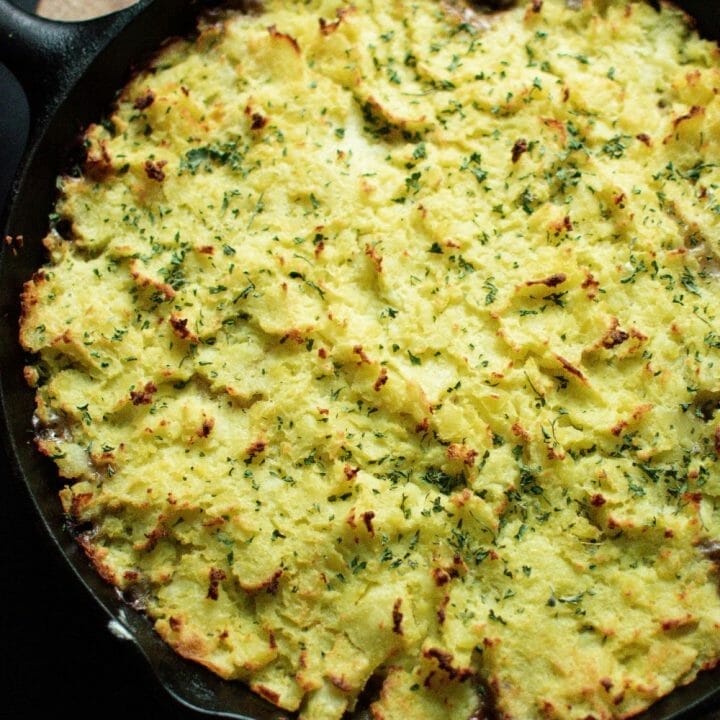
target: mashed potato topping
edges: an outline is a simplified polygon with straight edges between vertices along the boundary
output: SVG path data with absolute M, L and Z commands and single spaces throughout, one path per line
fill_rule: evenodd
M 376 719 L 615 718 L 634 714 L 720 659 L 720 598 L 715 567 L 720 537 L 720 302 L 720 66 L 717 47 L 695 36 L 680 12 L 639 2 L 537 0 L 492 16 L 435 0 L 268 0 L 262 7 L 205 22 L 197 40 L 170 43 L 124 90 L 111 117 L 86 131 L 87 160 L 81 171 L 64 177 L 48 245 L 51 261 L 26 285 L 21 339 L 38 360 L 25 373 L 37 389 L 38 442 L 69 482 L 60 495 L 84 549 L 102 575 L 142 605 L 158 633 L 179 652 L 308 720 L 339 719 L 373 677 L 383 689 L 368 701 Z

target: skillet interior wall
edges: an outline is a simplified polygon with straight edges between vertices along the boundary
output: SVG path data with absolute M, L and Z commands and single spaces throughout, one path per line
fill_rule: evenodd
M 3 595 L 6 609 L 2 617 L 2 633 L 6 650 L 2 663 L 3 709 L 11 717 L 43 716 L 48 698 L 52 698 L 57 707 L 72 708 L 77 717 L 151 717 L 159 719 L 196 720 L 203 715 L 180 706 L 161 688 L 137 650 L 130 644 L 117 639 L 107 630 L 107 619 L 93 598 L 77 580 L 61 557 L 41 523 L 24 486 L 12 473 L 9 458 L 0 443 L 0 476 L 6 483 L 6 501 L 0 504 L 0 524 L 3 529 L 3 564 L 7 580 Z M 0 208 L 4 206 L 29 131 L 29 113 L 22 89 L 5 67 L 0 65 L 0 188 Z M 36 0 L 14 0 L 14 5 L 32 13 L 38 4 Z M 93 680 L 90 684 L 79 668 L 92 668 Z
M 144 716 L 190 718 L 199 715 L 181 710 L 157 692 L 157 687 L 143 667 L 140 679 L 132 678 L 133 692 L 127 692 L 127 679 L 119 683 L 118 678 L 128 678 L 128 668 L 140 668 L 139 660 L 129 648 L 121 649 L 105 630 L 104 619 L 88 596 L 59 563 L 52 563 L 48 572 L 48 559 L 54 551 L 44 537 L 25 497 L 19 496 L 3 506 L 3 528 L 11 528 L 9 554 L 11 612 L 5 614 L 8 647 L 23 649 L 12 663 L 6 661 L 3 672 L 11 689 L 9 710 L 27 711 L 40 708 L 38 698 L 48 696 L 66 699 L 82 716 L 101 711 L 107 716 L 108 706 L 124 714 L 134 712 Z M 714 7 L 708 12 L 708 3 L 690 1 L 680 4 L 696 16 L 705 11 L 705 20 L 699 24 L 705 35 L 720 35 L 720 12 Z M 72 668 L 83 667 L 97 668 L 92 688 Z M 708 707 L 692 716 L 700 718 L 712 709 Z M 42 678 L 43 693 L 37 693 L 38 678 Z M 2 468 L 8 467 L 3 456 Z M 49 632 L 53 638 L 48 645 Z

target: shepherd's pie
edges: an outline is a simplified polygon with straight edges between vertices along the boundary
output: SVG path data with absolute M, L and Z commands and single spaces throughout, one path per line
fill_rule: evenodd
M 196 39 L 171 41 L 124 89 L 109 117 L 86 130 L 84 166 L 63 176 L 47 243 L 49 262 L 25 285 L 21 341 L 31 354 L 25 377 L 37 388 L 37 442 L 68 482 L 59 494 L 81 545 L 100 574 L 146 614 L 174 650 L 309 720 L 338 720 L 368 685 L 382 685 L 367 701 L 376 720 L 603 719 L 632 716 L 720 659 L 720 600 L 716 562 L 720 556 L 720 56 L 716 44 L 699 39 L 680 10 L 624 0 L 535 0 L 493 15 L 439 0 L 271 1 L 204 20 Z

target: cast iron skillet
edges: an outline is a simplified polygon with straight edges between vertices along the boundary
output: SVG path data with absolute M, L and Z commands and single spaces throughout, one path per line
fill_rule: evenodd
M 105 612 L 116 631 L 125 634 L 135 642 L 164 688 L 180 703 L 200 712 L 218 716 L 259 720 L 280 720 L 286 716 L 238 683 L 225 682 L 203 668 L 179 657 L 155 634 L 146 618 L 126 605 L 113 588 L 104 583 L 91 568 L 66 527 L 57 496 L 56 467 L 36 451 L 32 442 L 33 394 L 21 376 L 26 359 L 17 342 L 19 299 L 22 285 L 45 260 L 41 240 L 48 230 L 48 217 L 55 195 L 55 178 L 65 167 L 82 128 L 106 114 L 116 91 L 124 85 L 133 70 L 167 38 L 192 32 L 197 14 L 211 3 L 207 0 L 143 0 L 127 10 L 85 23 L 59 23 L 35 18 L 0 0 L 0 60 L 12 70 L 26 90 L 31 112 L 30 139 L 0 224 L 0 238 L 15 239 L 12 244 L 2 243 L 0 261 L 0 429 L 14 472 L 27 488 L 44 525 L 67 562 Z M 691 685 L 675 691 L 636 720 L 696 720 L 720 704 L 720 668 L 703 674 Z M 708 38 L 720 39 L 720 8 L 706 0 L 687 0 L 677 3 L 697 19 L 700 31 Z

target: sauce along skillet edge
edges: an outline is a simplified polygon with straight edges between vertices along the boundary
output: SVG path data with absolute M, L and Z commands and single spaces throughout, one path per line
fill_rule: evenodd
M 36 451 L 33 440 L 34 391 L 26 385 L 22 371 L 27 359 L 17 340 L 22 285 L 47 258 L 41 242 L 48 229 L 48 217 L 56 196 L 55 179 L 70 164 L 83 128 L 105 116 L 117 92 L 167 38 L 192 33 L 198 14 L 213 5 L 206 0 L 142 0 L 127 10 L 83 23 L 63 23 L 37 18 L 18 9 L 6 0 L 0 0 L 0 60 L 15 74 L 25 90 L 30 107 L 31 123 L 28 145 L 0 220 L 0 238 L 7 238 L 0 250 L 0 432 L 16 479 L 25 486 L 45 529 L 75 574 L 107 615 L 118 633 L 132 639 L 163 686 L 179 703 L 199 712 L 217 716 L 258 720 L 279 720 L 287 715 L 263 701 L 239 682 L 226 682 L 203 668 L 180 657 L 156 635 L 146 618 L 126 604 L 114 588 L 105 583 L 90 565 L 67 527 L 57 495 L 62 484 L 53 463 Z M 678 689 L 637 718 L 641 720 L 699 720 L 720 709 L 720 668 L 704 673 L 692 684 Z M 687 0 L 676 3 L 695 18 L 704 37 L 720 40 L 720 7 L 702 0 Z M 360 707 L 355 718 L 367 717 L 367 712 Z M 131 689 L 130 677 L 123 680 Z

